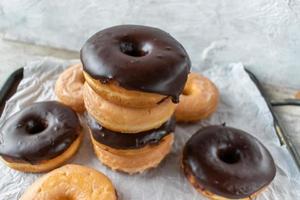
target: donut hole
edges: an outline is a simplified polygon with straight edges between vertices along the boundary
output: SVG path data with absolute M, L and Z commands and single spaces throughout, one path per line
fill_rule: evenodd
M 31 118 L 33 119 L 30 119 L 25 122 L 26 130 L 28 134 L 32 135 L 40 133 L 45 130 L 48 126 L 47 122 L 45 120 L 36 118 Z
M 217 153 L 219 159 L 224 162 L 228 164 L 234 164 L 240 161 L 241 155 L 240 156 L 240 151 L 238 149 L 231 147 L 226 147 L 228 148 L 223 148 L 218 150 Z
M 141 44 L 137 42 L 129 41 L 124 41 L 120 43 L 120 51 L 125 54 L 129 56 L 136 57 L 142 57 L 147 55 L 150 51 L 150 46 L 146 44 Z

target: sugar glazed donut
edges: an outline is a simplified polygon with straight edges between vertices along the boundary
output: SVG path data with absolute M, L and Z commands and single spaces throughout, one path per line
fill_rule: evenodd
M 68 68 L 61 74 L 56 82 L 55 89 L 55 93 L 59 101 L 66 105 L 70 107 L 77 112 L 83 112 L 85 109 L 82 94 L 82 88 L 85 80 L 84 79 L 83 73 L 82 66 L 81 64 L 75 64 L 77 65 L 73 65 Z
M 84 76 L 86 81 L 93 90 L 97 93 L 103 98 L 110 102 L 121 106 L 135 108 L 147 108 L 154 107 L 168 97 L 166 96 L 154 93 L 145 92 L 133 90 L 128 90 L 123 88 L 119 86 L 118 82 L 114 81 L 110 81 L 106 83 L 102 83 L 101 81 L 94 79 L 89 75 L 85 72 L 84 71 Z
M 65 199 L 72 200 L 117 200 L 117 194 L 113 185 L 111 181 L 103 174 L 91 168 L 86 167 L 72 164 L 73 165 L 66 165 L 51 172 L 43 176 L 31 185 L 25 192 L 21 197 L 20 200 L 61 200 Z
M 145 26 L 129 25 L 120 25 L 103 30 L 90 37 L 81 49 L 81 58 L 86 82 L 83 88 L 83 98 L 88 113 L 92 119 L 93 123 L 89 123 L 90 130 L 95 152 L 101 162 L 113 169 L 133 174 L 157 166 L 170 151 L 173 143 L 175 123 L 173 117 L 179 97 L 182 92 L 190 69 L 190 60 L 183 46 L 167 33 L 159 29 Z M 142 146 L 140 142 L 145 142 Z
M 208 117 L 216 111 L 219 100 L 219 93 L 217 87 L 207 78 L 199 74 L 195 73 L 190 73 L 182 94 L 180 97 L 180 101 L 177 107 L 175 112 L 176 120 L 182 122 L 191 122 L 200 120 Z
M 154 107 L 139 109 L 141 108 L 124 107 L 110 102 L 104 99 L 99 95 L 86 83 L 85 83 L 83 91 L 84 96 L 84 100 L 86 108 L 90 115 L 94 117 L 100 124 L 108 129 L 124 133 L 136 133 L 160 127 L 160 126 L 172 116 L 176 108 L 176 104 L 172 103 L 170 99 L 165 100 L 156 106 Z
M 1 131 L 0 154 L 5 164 L 14 169 L 26 172 L 39 172 L 48 171 L 62 165 L 63 163 L 74 155 L 80 144 L 82 137 L 80 122 L 75 112 L 68 107 L 58 102 L 50 101 L 46 102 L 35 103 L 27 107 L 11 116 L 2 124 Z
M 243 131 L 233 128 L 221 126 L 212 126 L 201 129 L 197 132 L 189 139 L 184 148 L 182 163 L 184 174 L 192 185 L 202 194 L 212 199 L 220 199 L 224 200 L 229 199 L 252 199 L 266 188 L 275 177 L 276 169 L 272 156 L 269 152 L 257 139 Z
M 295 97 L 298 99 L 300 99 L 300 91 L 296 93 Z

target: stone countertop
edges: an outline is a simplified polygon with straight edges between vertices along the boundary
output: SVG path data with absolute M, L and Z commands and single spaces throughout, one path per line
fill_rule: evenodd
M 79 57 L 78 52 L 67 51 L 58 49 L 35 45 L 23 43 L 12 41 L 3 40 L 3 35 L 0 34 L 0 86 L 1 88 L 7 78 L 12 72 L 26 64 L 26 63 L 31 61 L 40 57 L 49 56 L 65 59 L 75 59 Z
M 2 86 L 9 75 L 14 71 L 22 66 L 27 62 L 31 61 L 40 57 L 49 56 L 65 59 L 78 59 L 79 57 L 78 52 L 75 52 L 41 46 L 32 45 L 18 42 L 3 40 L 2 35 L 0 35 L 0 88 Z M 276 107 L 275 110 L 282 121 L 288 133 L 288 138 L 293 141 L 297 149 L 300 151 L 300 107 L 290 106 L 284 106 L 282 107 Z M 287 98 L 293 98 L 296 93 L 295 89 L 286 88 L 282 88 L 277 86 L 264 84 L 263 86 L 267 93 L 271 98 L 277 100 Z
M 248 1 L 234 0 L 226 1 L 214 0 L 206 1 L 184 0 L 153 0 L 149 1 L 133 0 L 114 1 L 100 0 L 95 1 L 73 0 L 71 4 L 67 1 L 55 0 L 15 0 L 13 4 L 10 0 L 0 0 L 0 32 L 4 33 L 5 38 L 37 44 L 78 51 L 87 39 L 96 32 L 105 28 L 122 24 L 132 24 L 153 26 L 161 29 L 169 33 L 185 47 L 195 68 L 202 69 L 211 67 L 215 65 L 220 66 L 235 62 L 241 62 L 249 69 L 255 73 L 257 77 L 266 82 L 300 89 L 300 69 L 299 65 L 300 45 L 300 0 L 262 0 Z

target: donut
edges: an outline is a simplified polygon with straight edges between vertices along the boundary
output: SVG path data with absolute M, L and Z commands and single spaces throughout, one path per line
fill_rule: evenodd
M 0 148 L 0 154 L 2 159 L 7 166 L 19 171 L 28 172 L 42 172 L 51 170 L 61 165 L 73 156 L 79 147 L 82 137 L 80 122 L 75 112 L 70 108 L 56 101 L 50 101 L 44 102 L 35 103 L 14 114 L 5 121 L 1 126 L 0 139 L 1 137 Z
M 276 173 L 276 168 L 272 156 L 262 143 L 252 136 L 244 131 L 229 127 L 221 126 L 209 126 L 198 131 L 189 139 L 185 145 L 183 152 L 182 165 L 185 176 L 194 187 L 198 191 L 211 199 L 220 199 L 224 200 L 229 199 L 252 199 L 266 188 L 274 178 Z
M 219 100 L 219 93 L 217 87 L 210 80 L 203 76 L 199 74 L 195 73 L 190 73 L 182 94 L 180 97 L 180 102 L 177 107 L 175 112 L 176 120 L 179 122 L 191 122 L 200 120 L 208 117 L 216 111 Z
M 117 132 L 128 133 L 136 133 L 153 129 L 158 128 L 172 116 L 175 110 L 176 106 L 169 97 L 155 107 L 147 108 L 139 108 L 123 107 L 112 103 L 99 96 L 86 82 L 83 87 L 83 94 L 85 106 L 89 114 L 97 120 L 100 124 L 106 128 Z
M 92 117 L 88 117 L 88 125 L 95 153 L 101 162 L 112 169 L 131 174 L 140 173 L 148 169 L 156 167 L 166 156 L 170 151 L 173 143 L 174 137 L 173 133 L 175 128 L 175 118 L 170 119 L 160 127 L 156 129 L 135 134 L 123 134 L 106 129 L 96 122 Z
M 171 97 L 174 102 L 177 103 L 184 87 L 190 68 L 190 60 L 188 55 L 182 45 L 169 34 L 157 28 L 135 25 L 119 25 L 102 30 L 90 37 L 81 49 L 80 54 L 84 72 L 92 78 L 87 80 L 97 92 L 101 94 L 106 93 L 104 96 L 110 101 L 120 105 L 132 107 L 144 107 L 155 106 L 164 96 Z M 99 82 L 95 82 L 91 79 L 100 81 L 104 84 L 114 82 L 104 89 Z M 125 89 L 116 88 L 112 93 L 103 91 L 109 90 L 116 85 Z M 144 93 L 153 93 L 154 95 L 148 94 L 143 97 Z M 128 94 L 128 90 L 133 90 Z M 137 93 L 142 91 L 142 94 Z M 145 103 L 141 100 L 144 99 Z
M 123 88 L 118 85 L 118 82 L 114 81 L 111 81 L 107 83 L 102 83 L 101 81 L 94 79 L 89 75 L 85 72 L 84 71 L 84 76 L 86 81 L 94 91 L 108 101 L 109 101 L 115 104 L 126 107 L 139 108 L 145 108 L 154 107 L 168 97 L 158 94 L 154 93 L 144 92 L 133 90 L 128 90 Z
M 70 164 L 54 170 L 43 176 L 36 181 L 30 186 L 27 189 L 21 197 L 20 200 L 61 200 L 65 199 L 72 200 L 117 200 L 117 194 L 115 189 L 110 179 L 100 172 L 94 169 L 78 165 Z
M 296 99 L 300 99 L 300 90 L 297 94 L 296 92 L 295 98 L 296 96 Z
M 82 70 L 82 66 L 81 64 L 77 64 L 71 66 L 62 73 L 57 80 L 55 86 L 55 93 L 59 101 L 66 105 L 70 107 L 77 112 L 83 112 L 85 109 L 82 94 L 82 87 L 85 80 L 83 74 Z

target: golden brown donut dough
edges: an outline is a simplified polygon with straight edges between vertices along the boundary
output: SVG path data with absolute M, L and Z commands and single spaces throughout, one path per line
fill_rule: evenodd
M 41 162 L 37 164 L 32 164 L 25 162 L 17 162 L 7 158 L 1 158 L 4 163 L 9 167 L 19 171 L 36 173 L 49 171 L 62 165 L 74 155 L 78 149 L 82 140 L 83 134 L 81 133 L 79 137 L 71 144 L 69 148 L 64 151 L 63 153 L 56 157 L 50 160 L 46 160 Z
M 295 97 L 298 99 L 300 99 L 300 91 L 297 93 L 296 93 Z
M 162 95 L 154 93 L 150 93 L 132 90 L 128 90 L 119 86 L 117 82 L 111 82 L 104 84 L 99 81 L 94 79 L 85 72 L 84 71 L 84 76 L 86 80 L 87 83 L 92 87 L 94 91 L 100 95 L 105 99 L 115 104 L 126 107 L 141 108 L 145 108 L 154 107 L 166 97 Z
M 82 87 L 84 83 L 84 78 L 83 74 L 82 65 L 81 64 L 77 64 L 71 66 L 67 69 L 61 74 L 56 82 L 55 89 L 55 93 L 59 101 L 66 105 L 70 107 L 77 112 L 83 112 L 85 109 L 82 94 Z
M 213 193 L 209 191 L 204 189 L 205 188 L 201 186 L 196 179 L 191 173 L 185 173 L 187 178 L 190 183 L 198 192 L 204 196 L 205 196 L 209 199 L 214 200 L 232 200 L 227 198 L 226 198 Z M 259 191 L 253 194 L 249 197 L 240 199 L 238 200 L 252 200 L 260 193 L 264 190 L 264 188 Z M 265 189 L 267 187 L 266 185 Z
M 133 108 L 120 106 L 112 103 L 104 99 L 99 95 L 85 82 L 83 89 L 84 102 L 87 110 L 89 114 L 97 120 L 100 124 L 106 128 L 117 132 L 126 133 L 136 133 L 153 129 L 160 127 L 164 123 L 172 116 L 175 110 L 176 106 L 171 100 L 170 98 L 165 99 L 164 101 L 154 107 L 150 108 Z
M 190 73 L 184 89 L 183 93 L 180 97 L 180 101 L 177 107 L 175 112 L 176 120 L 184 122 L 195 121 L 209 117 L 216 110 L 219 100 L 219 94 L 218 90 L 214 84 L 210 80 L 203 76 L 199 74 L 195 73 Z
M 31 185 L 25 192 L 19 200 L 117 200 L 117 195 L 114 187 L 109 179 L 103 174 L 91 168 L 85 167 L 83 166 L 70 164 L 54 170 L 47 174 L 43 176 Z
M 92 139 L 93 147 L 94 145 L 94 150 L 99 160 L 104 164 L 112 169 L 132 174 L 136 173 L 140 173 L 150 168 L 156 167 L 166 156 L 171 150 L 174 139 L 174 135 L 171 133 L 161 139 L 160 143 L 156 145 L 148 145 L 142 148 L 137 149 L 123 150 L 115 149 L 99 143 L 93 137 L 90 133 Z

